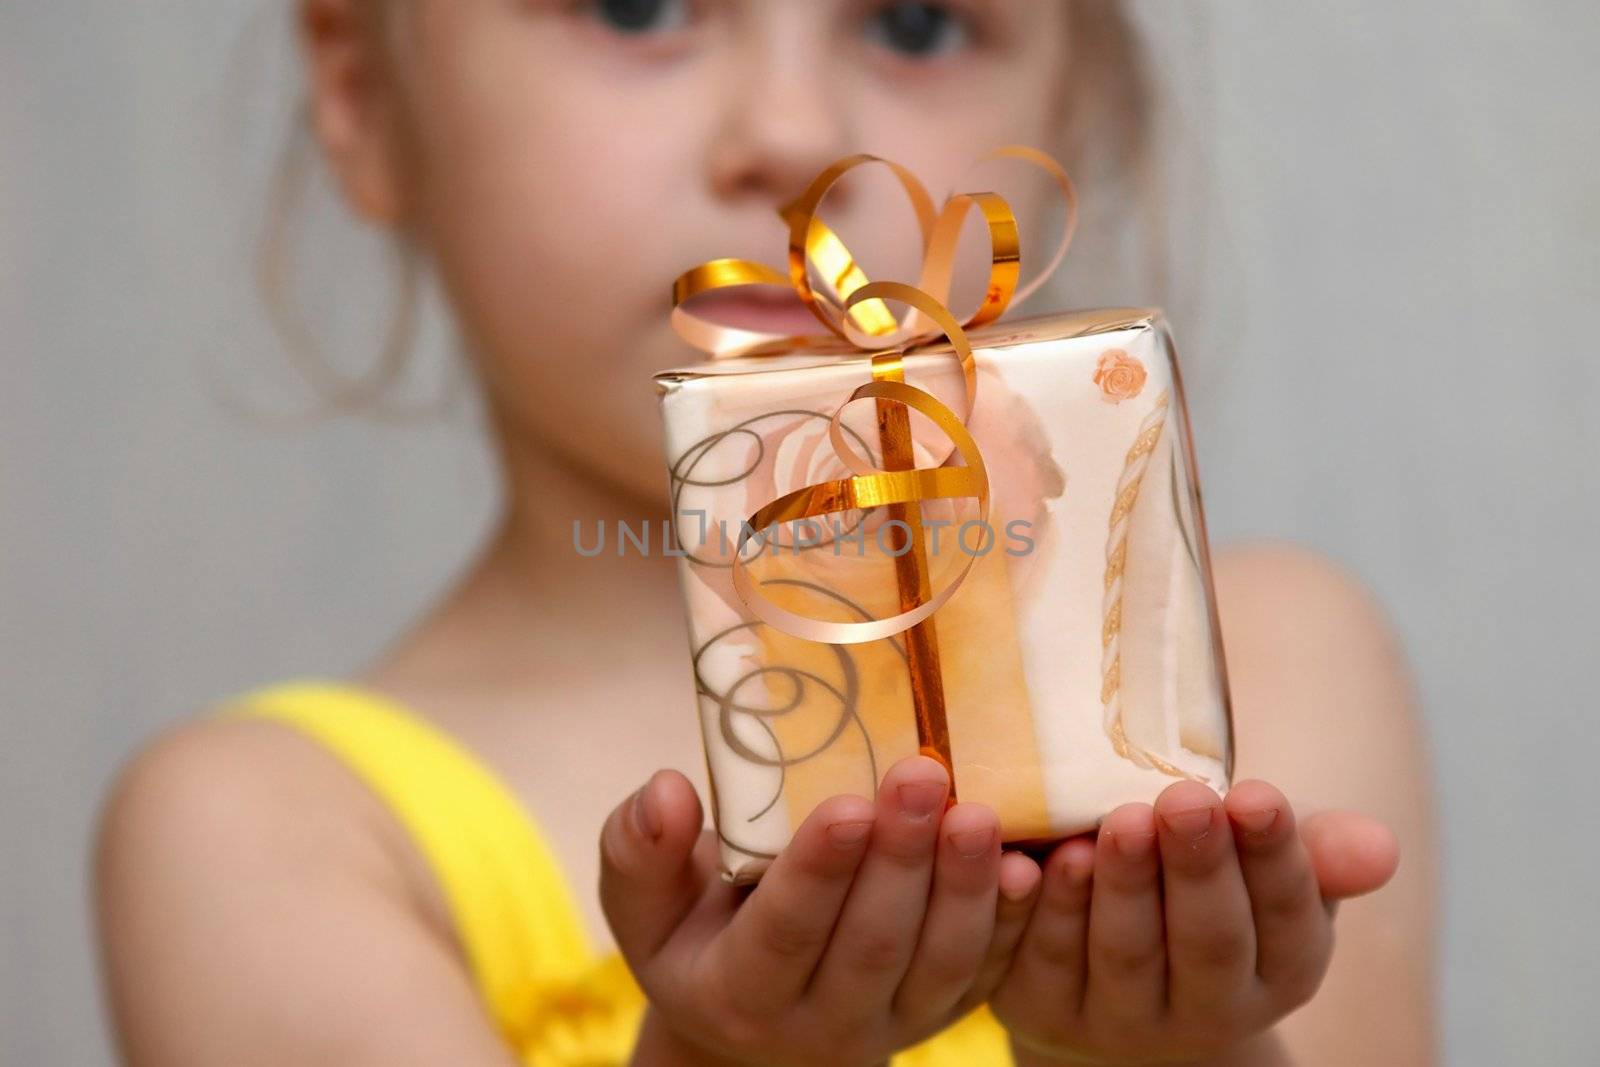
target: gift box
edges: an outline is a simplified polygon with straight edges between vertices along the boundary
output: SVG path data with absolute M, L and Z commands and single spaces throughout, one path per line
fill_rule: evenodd
M 960 327 L 920 294 L 862 282 L 832 295 L 844 316 L 875 293 L 923 306 L 946 328 L 885 350 L 840 342 L 793 343 L 658 375 L 673 517 L 715 826 L 728 879 L 754 881 L 820 800 L 844 792 L 870 796 L 895 760 L 922 751 L 950 768 L 954 797 L 994 807 L 1007 843 L 1042 842 L 1089 830 L 1118 803 L 1148 799 L 1185 777 L 1225 790 L 1231 773 L 1232 725 L 1192 446 L 1174 347 L 1159 311 L 1100 310 Z M 817 223 L 800 217 L 794 244 L 816 247 Z

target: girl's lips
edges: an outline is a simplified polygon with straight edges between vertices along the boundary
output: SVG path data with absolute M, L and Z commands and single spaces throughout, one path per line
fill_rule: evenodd
M 812 335 L 825 333 L 826 329 L 794 292 L 784 292 L 774 287 L 764 291 L 756 288 L 706 293 L 696 298 L 691 306 L 695 315 L 717 324 L 742 329 L 782 335 Z

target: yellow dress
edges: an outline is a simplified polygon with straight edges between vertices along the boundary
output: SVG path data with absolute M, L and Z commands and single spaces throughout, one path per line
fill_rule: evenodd
M 505 785 L 464 747 L 414 713 L 369 690 L 342 684 L 306 682 L 280 685 L 245 694 L 225 714 L 274 720 L 303 732 L 342 761 L 385 804 L 413 840 L 440 883 L 481 998 L 499 1032 L 524 1063 L 541 1067 L 608 1067 L 628 1063 L 646 1002 L 622 958 L 615 952 L 599 954 L 590 943 L 570 886 L 540 828 Z M 984 1006 L 918 1046 L 895 1055 L 892 1067 L 998 1067 L 1013 1064 L 1004 1030 Z

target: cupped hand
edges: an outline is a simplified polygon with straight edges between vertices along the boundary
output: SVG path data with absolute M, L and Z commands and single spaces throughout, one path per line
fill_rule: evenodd
M 1315 994 L 1331 959 L 1333 911 L 1338 900 L 1375 890 L 1392 876 L 1399 860 L 1395 838 L 1380 822 L 1349 813 L 1319 813 L 1298 827 L 1290 803 L 1278 789 L 1259 780 L 1234 785 L 1225 800 L 1195 781 L 1172 784 L 1151 804 L 1125 804 L 1105 818 L 1096 838 L 1076 837 L 1055 847 L 1043 864 L 1043 887 L 1010 967 L 991 997 L 993 1009 L 1020 1047 L 1043 1058 L 1104 1063 L 1184 1062 L 1215 1056 L 1261 1032 Z
M 986 998 L 1003 976 L 1026 922 L 1040 875 L 1035 863 L 1020 854 L 1001 856 L 997 818 L 985 805 L 946 805 L 948 778 L 937 761 L 914 756 L 889 769 L 874 801 L 848 794 L 828 799 L 809 816 L 752 891 L 728 886 L 717 875 L 715 837 L 701 831 L 703 814 L 691 784 L 677 772 L 661 771 L 610 815 L 602 831 L 601 898 L 611 930 L 661 1022 L 709 1060 L 740 1064 L 874 1064 L 938 1031 Z

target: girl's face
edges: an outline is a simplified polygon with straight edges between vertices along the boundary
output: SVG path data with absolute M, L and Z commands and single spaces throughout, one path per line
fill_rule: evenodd
M 431 253 L 470 344 L 496 420 L 513 448 L 541 448 L 637 496 L 660 495 L 665 482 L 650 374 L 700 358 L 668 329 L 670 284 L 680 272 L 707 259 L 732 255 L 782 266 L 787 231 L 775 212 L 827 164 L 846 153 L 868 151 L 909 166 L 937 197 L 955 188 L 994 187 L 1004 171 L 969 173 L 973 160 L 990 148 L 1017 141 L 1055 151 L 1061 139 L 1069 49 L 1064 4 L 1042 0 L 577 0 L 414 0 L 390 11 L 393 47 L 382 78 L 318 76 L 315 91 L 319 131 L 347 186 L 364 183 L 369 212 L 408 227 Z M 915 259 L 895 252 L 916 242 L 909 211 L 892 183 L 875 174 L 841 184 L 823 214 L 879 276 L 915 280 Z M 738 303 L 725 309 L 729 321 L 797 329 L 794 306 Z M 366 153 L 338 144 L 341 135 L 354 144 L 384 142 Z M 359 102 L 342 118 L 340 93 Z M 1044 203 L 1017 203 L 1025 219 Z

